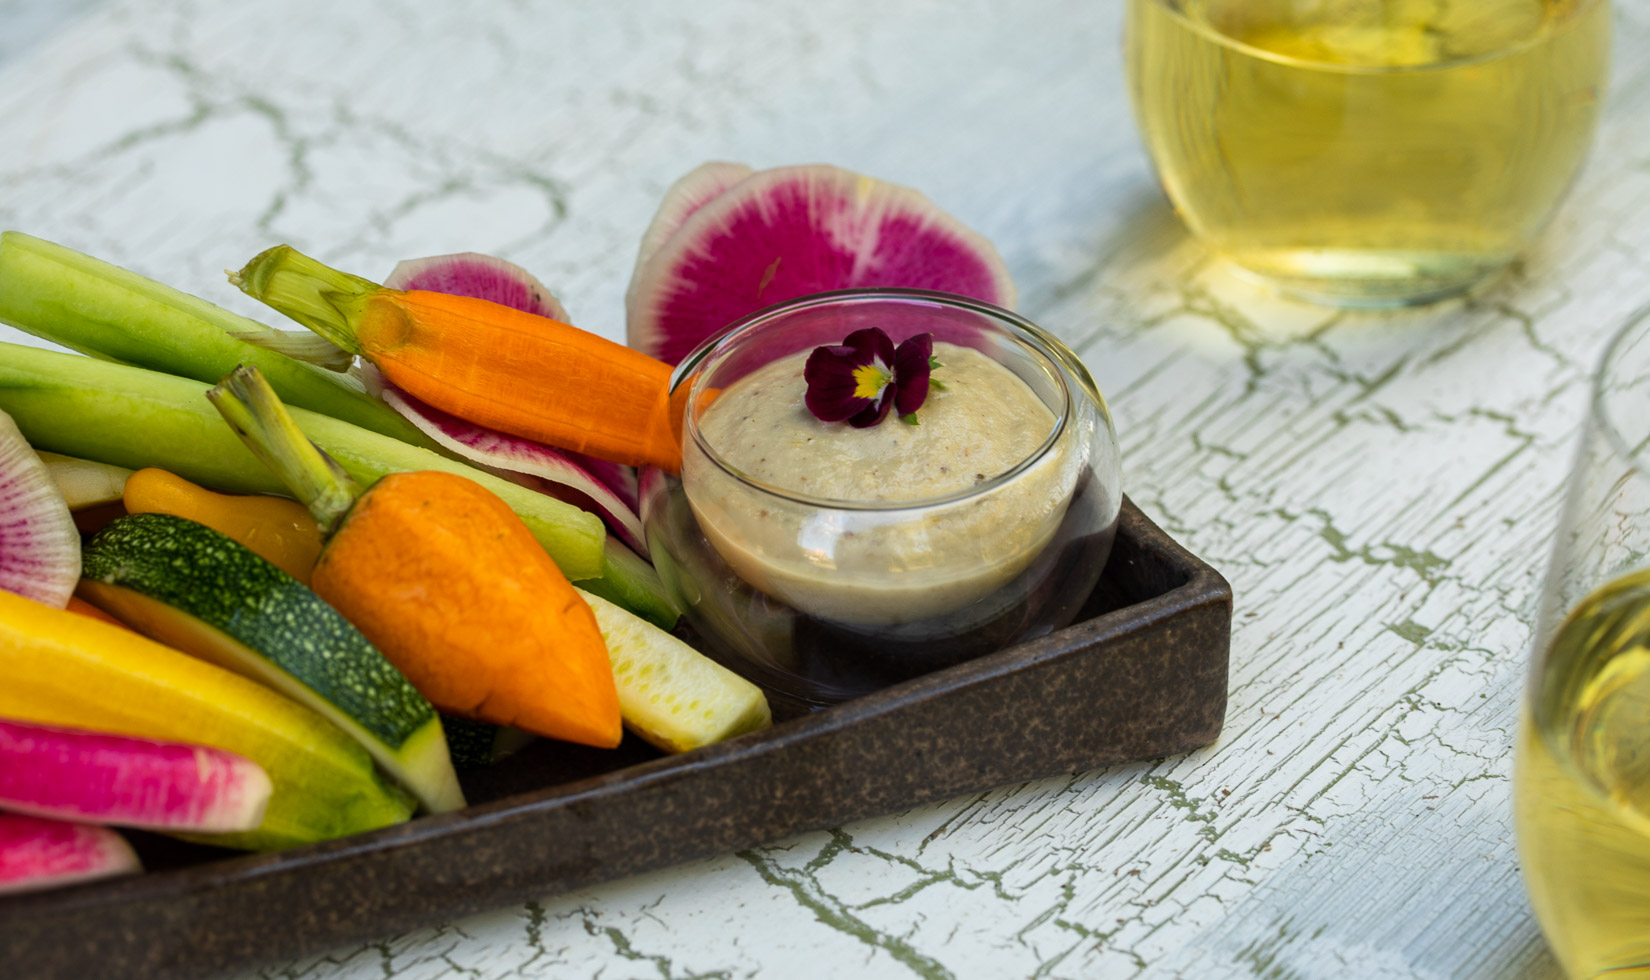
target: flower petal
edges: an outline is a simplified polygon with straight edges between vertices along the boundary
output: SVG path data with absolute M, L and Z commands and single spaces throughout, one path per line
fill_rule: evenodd
M 856 428 L 868 428 L 880 424 L 888 415 L 894 403 L 894 391 L 893 386 L 885 388 L 882 397 L 876 400 L 859 412 L 848 419 L 849 424 Z
M 827 345 L 816 348 L 809 356 L 803 371 L 806 383 L 805 404 L 815 417 L 824 422 L 848 421 L 853 427 L 864 428 L 881 423 L 894 408 L 897 396 L 902 389 L 896 361 L 900 351 L 881 328 L 871 327 L 851 332 L 841 345 Z M 921 375 L 916 386 L 926 395 L 928 369 L 927 357 L 932 347 L 932 335 L 922 335 L 921 339 L 913 338 L 901 346 L 912 348 L 906 356 L 914 376 Z
M 864 364 L 879 361 L 883 366 L 891 368 L 894 363 L 896 352 L 895 346 L 885 332 L 875 326 L 855 331 L 845 338 L 844 345 L 851 347 L 860 352 L 861 358 L 859 363 Z
M 926 399 L 929 389 L 933 337 L 930 332 L 910 337 L 899 345 L 893 358 L 895 401 L 897 411 L 902 417 L 910 415 L 918 410 Z
M 872 404 L 874 400 L 855 396 L 857 381 L 854 373 L 859 366 L 860 353 L 851 346 L 843 345 L 817 347 L 805 362 L 804 375 L 806 384 L 805 403 L 810 412 L 823 422 L 838 422 L 848 419 Z

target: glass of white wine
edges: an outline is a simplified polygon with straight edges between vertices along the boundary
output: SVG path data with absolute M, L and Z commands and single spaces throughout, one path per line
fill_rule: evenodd
M 1515 786 L 1518 851 L 1531 902 L 1550 945 L 1570 977 L 1650 976 L 1650 309 L 1636 316 L 1612 341 L 1594 383 L 1591 412 L 1573 473 L 1545 585 L 1518 741 Z
M 1465 289 L 1513 260 L 1543 228 L 1574 178 L 1590 145 L 1607 75 L 1611 25 L 1609 0 L 1129 0 L 1126 49 L 1131 92 L 1142 135 L 1169 197 L 1193 232 L 1237 264 L 1305 298 L 1346 306 L 1396 306 L 1427 301 Z

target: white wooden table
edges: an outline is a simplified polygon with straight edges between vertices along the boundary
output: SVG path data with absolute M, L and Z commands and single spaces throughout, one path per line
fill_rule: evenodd
M 1183 757 L 1034 782 L 536 902 L 247 974 L 279 978 L 732 977 L 1556 977 L 1521 890 L 1510 818 L 1510 756 L 1533 605 L 1590 368 L 1608 332 L 1650 296 L 1650 0 L 1618 0 L 1616 80 L 1592 160 L 1558 219 L 1519 268 L 1475 297 L 1401 315 L 1345 314 L 1281 300 L 1236 277 L 1188 238 L 1160 195 L 1135 135 L 1122 80 L 1120 1 L 735 0 L 450 4 L 414 1 L 235 3 L 0 1 L 0 225 L 68 243 L 257 316 L 220 273 L 281 240 L 374 276 L 404 257 L 469 249 L 504 254 L 546 279 L 582 325 L 617 339 L 634 248 L 664 187 L 703 159 L 835 163 L 916 187 L 998 243 L 1021 287 L 1021 309 L 1077 346 L 1109 397 L 1124 446 L 1127 490 L 1158 522 L 1229 576 L 1238 597 L 1227 730 L 1217 746 Z

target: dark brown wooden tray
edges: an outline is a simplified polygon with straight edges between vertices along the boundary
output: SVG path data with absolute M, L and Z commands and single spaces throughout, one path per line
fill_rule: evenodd
M 1125 501 L 1110 564 L 1078 623 L 1057 633 L 706 749 L 666 759 L 630 739 L 614 753 L 542 742 L 464 781 L 471 807 L 366 834 L 273 854 L 239 855 L 135 834 L 150 874 L 0 899 L 1 974 L 30 980 L 207 976 L 360 940 L 1012 782 L 1183 752 L 1215 741 L 1224 720 L 1232 599 L 1228 583 Z

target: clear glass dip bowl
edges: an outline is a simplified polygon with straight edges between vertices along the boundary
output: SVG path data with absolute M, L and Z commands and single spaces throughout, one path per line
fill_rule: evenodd
M 1118 450 L 1109 414 L 1090 376 L 1070 348 L 1020 316 L 988 304 L 951 295 L 913 290 L 851 290 L 806 297 L 758 312 L 703 343 L 678 366 L 672 380 L 673 396 L 686 390 L 681 477 L 650 470 L 643 479 L 642 515 L 653 561 L 711 654 L 774 693 L 807 704 L 829 704 L 999 649 L 1069 624 L 1094 588 L 1111 549 L 1121 499 Z M 760 480 L 730 464 L 700 424 L 715 401 L 740 398 L 737 382 L 777 359 L 843 341 L 849 333 L 873 325 L 897 343 L 918 334 L 979 352 L 1023 382 L 1053 417 L 1045 434 L 1008 450 L 1019 461 L 999 472 L 970 474 L 974 482 L 961 490 L 897 500 L 841 499 L 808 495 L 782 481 Z M 810 439 L 852 438 L 847 422 L 811 428 Z

